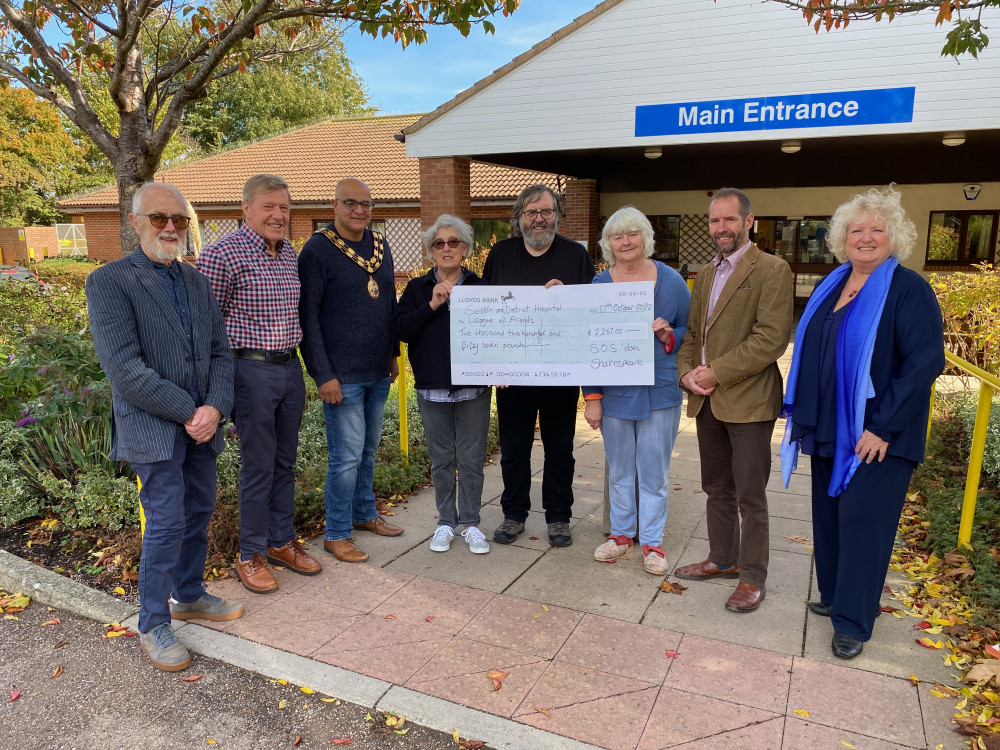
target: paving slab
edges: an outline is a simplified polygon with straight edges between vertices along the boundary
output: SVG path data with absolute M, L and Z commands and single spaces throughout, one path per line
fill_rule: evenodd
M 783 750 L 800 750 L 804 748 L 816 748 L 816 749 L 853 747 L 868 750 L 910 750 L 924 745 L 905 745 L 882 740 L 866 735 L 821 725 L 806 719 L 800 719 L 796 717 L 787 717 L 785 725 Z
M 912 747 L 924 747 L 924 735 L 917 688 L 907 680 L 868 672 L 843 666 L 825 664 L 796 656 L 794 661 L 788 704 L 790 709 L 808 711 L 812 722 L 836 729 L 855 732 L 864 727 L 866 735 L 877 739 Z
M 805 616 L 805 605 L 802 598 L 769 593 L 759 609 L 752 613 L 732 613 L 723 608 L 733 586 L 706 582 L 682 581 L 688 588 L 681 596 L 659 593 L 642 620 L 642 624 L 791 655 L 801 654 L 803 620 Z
M 777 733 L 777 742 L 780 742 L 782 715 L 714 698 L 686 692 L 665 686 L 660 691 L 638 746 L 638 750 L 659 750 L 663 748 L 683 747 L 687 743 L 694 743 L 697 748 L 707 747 L 707 742 L 715 742 L 717 747 L 767 747 L 770 742 L 764 739 L 762 744 L 747 744 L 749 737 L 755 737 L 754 742 L 762 742 L 762 730 L 765 736 Z M 737 740 L 730 734 L 738 731 L 744 733 L 741 739 Z M 761 725 L 773 722 L 778 726 L 761 728 Z
M 557 661 L 618 675 L 654 684 L 662 684 L 674 663 L 666 651 L 677 649 L 683 636 L 678 633 L 589 614 L 583 617 L 556 656 Z
M 771 548 L 769 555 L 768 575 L 766 585 L 768 599 L 774 595 L 793 597 L 797 598 L 803 608 L 809 596 L 812 567 L 812 558 L 804 555 Z M 677 578 L 673 571 L 678 567 L 707 559 L 709 552 L 708 540 L 692 536 L 677 564 L 668 577 L 672 580 Z M 734 579 L 716 578 L 704 582 L 692 581 L 691 583 L 712 585 L 733 588 L 737 585 L 738 581 Z M 689 581 L 683 580 L 682 584 L 687 585 Z
M 519 650 L 528 652 L 551 660 L 565 642 L 582 617 L 582 613 L 566 608 L 551 606 L 499 594 L 491 600 L 475 618 L 459 633 L 460 637 L 505 648 L 515 646 Z
M 631 622 L 640 622 L 663 577 L 647 574 L 641 566 L 642 556 L 641 548 L 635 547 L 626 557 L 613 564 L 599 562 L 593 559 L 594 550 L 603 540 L 600 518 L 587 518 L 574 527 L 574 543 L 571 547 L 552 550 L 543 556 L 505 591 L 507 595 L 607 616 Z
M 677 648 L 679 655 L 672 659 L 669 672 L 664 683 L 666 687 L 741 704 L 780 714 L 785 713 L 792 670 L 792 656 L 765 651 L 718 640 L 685 634 Z
M 792 519 L 777 516 L 772 513 L 769 519 L 770 549 L 805 555 L 811 557 L 813 552 L 812 547 L 812 526 L 811 521 Z M 708 539 L 707 526 L 707 518 L 703 516 L 691 535 L 701 539 Z

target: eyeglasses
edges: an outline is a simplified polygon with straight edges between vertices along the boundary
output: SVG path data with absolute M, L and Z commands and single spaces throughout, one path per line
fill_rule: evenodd
M 546 221 L 552 219 L 555 213 L 554 209 L 548 209 L 538 210 L 530 209 L 522 211 L 522 216 L 528 220 L 532 221 L 539 216 Z
M 446 241 L 440 238 L 433 240 L 432 247 L 437 250 L 443 249 L 446 245 L 450 248 L 454 249 L 465 243 L 458 239 L 453 237 Z
M 167 225 L 168 221 L 172 223 L 175 229 L 179 230 L 183 230 L 187 228 L 190 222 L 190 218 L 186 216 L 175 215 L 169 216 L 160 213 L 142 214 L 142 216 L 148 217 L 151 225 L 155 228 L 159 229 L 163 228 Z
M 364 212 L 371 212 L 375 204 L 374 201 L 369 200 L 363 201 L 358 201 L 351 199 L 347 199 L 339 201 L 349 212 L 354 211 L 356 207 L 361 207 Z

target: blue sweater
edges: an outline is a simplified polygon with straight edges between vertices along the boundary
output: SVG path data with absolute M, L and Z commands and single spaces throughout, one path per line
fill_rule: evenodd
M 379 288 L 379 297 L 373 300 L 368 291 L 369 274 L 351 260 L 322 234 L 312 234 L 301 251 L 298 262 L 301 292 L 299 309 L 303 333 L 301 349 L 307 370 L 319 386 L 335 378 L 343 385 L 388 378 L 390 360 L 398 350 L 393 337 L 393 322 L 396 306 L 393 266 L 388 242 L 384 242 L 384 259 L 373 276 Z M 374 251 L 372 232 L 366 229 L 361 242 L 346 242 L 363 260 L 371 258 Z
M 682 404 L 683 395 L 678 385 L 676 356 L 687 328 L 689 306 L 691 295 L 686 283 L 676 271 L 656 260 L 657 276 L 654 287 L 654 318 L 661 317 L 668 321 L 674 329 L 674 346 L 670 354 L 665 353 L 662 344 L 653 336 L 654 366 L 654 386 L 627 386 L 583 387 L 583 393 L 603 393 L 602 408 L 605 415 L 622 419 L 635 420 L 648 419 L 652 410 L 661 409 Z M 613 283 L 610 268 L 595 276 L 592 283 Z

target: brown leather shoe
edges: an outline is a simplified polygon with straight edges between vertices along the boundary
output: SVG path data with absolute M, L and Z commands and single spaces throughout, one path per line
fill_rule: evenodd
M 293 539 L 281 548 L 269 547 L 267 559 L 272 565 L 280 565 L 286 567 L 296 573 L 304 575 L 318 575 L 322 570 L 322 565 L 310 555 L 299 540 Z
M 738 613 L 748 613 L 756 610 L 765 597 L 765 586 L 757 586 L 743 582 L 739 582 L 737 588 L 729 598 L 725 606 L 727 610 Z
M 698 563 L 686 565 L 676 569 L 673 574 L 679 578 L 690 580 L 705 580 L 713 578 L 724 578 L 735 579 L 739 577 L 739 573 L 738 564 L 734 564 L 729 568 L 722 570 L 714 563 L 707 559 Z
M 324 541 L 324 548 L 337 559 L 344 562 L 354 563 L 363 562 L 368 559 L 368 555 L 358 548 L 352 537 L 345 539 L 332 541 L 328 540 Z
M 238 555 L 234 566 L 238 577 L 244 586 L 253 593 L 264 594 L 272 593 L 278 590 L 278 584 L 268 567 L 262 554 L 256 553 L 246 562 Z
M 364 524 L 352 523 L 354 528 L 360 530 L 366 530 L 374 533 L 380 536 L 394 537 L 402 534 L 404 530 L 389 523 L 380 515 L 371 521 Z

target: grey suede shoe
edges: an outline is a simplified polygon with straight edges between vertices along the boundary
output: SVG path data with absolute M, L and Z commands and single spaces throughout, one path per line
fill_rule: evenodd
M 244 608 L 242 604 L 227 601 L 206 592 L 197 601 L 190 603 L 182 603 L 170 599 L 170 612 L 172 617 L 179 620 L 202 619 L 217 622 L 236 620 L 244 614 Z
M 140 646 L 155 667 L 161 670 L 169 672 L 181 671 L 190 665 L 191 659 L 187 650 L 177 639 L 169 622 L 156 626 L 151 630 L 145 633 L 140 633 L 139 638 Z
M 503 544 L 510 544 L 514 542 L 519 534 L 523 533 L 525 527 L 523 522 L 519 522 L 505 518 L 501 525 L 495 531 L 493 537 L 493 541 Z

